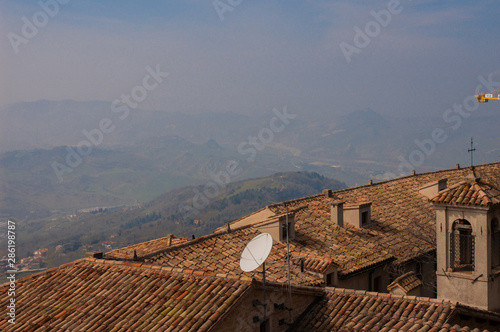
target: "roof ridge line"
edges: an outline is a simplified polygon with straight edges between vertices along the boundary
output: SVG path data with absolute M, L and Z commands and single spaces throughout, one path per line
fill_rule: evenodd
M 462 309 L 473 310 L 477 313 L 488 316 L 495 316 L 500 318 L 500 313 L 493 311 L 491 311 L 470 305 L 461 302 L 457 302 L 456 304 L 456 308 L 459 310 Z
M 329 292 L 328 291 L 339 294 L 350 294 L 367 296 L 374 297 L 392 299 L 397 299 L 422 302 L 437 304 L 450 304 L 456 306 L 458 305 L 458 302 L 451 301 L 444 299 L 440 299 L 427 297 L 404 295 L 400 295 L 388 293 L 376 292 L 364 290 L 360 290 L 347 288 L 333 287 L 325 287 L 325 291 Z
M 325 287 L 312 286 L 306 285 L 296 284 L 292 284 L 290 288 L 301 291 L 307 291 L 316 293 L 320 293 L 324 294 L 325 292 Z M 287 288 L 289 287 L 287 283 L 288 282 L 266 281 L 266 287 L 276 287 Z M 256 285 L 263 286 L 263 284 L 262 280 L 253 279 L 251 284 Z
M 480 184 L 488 186 L 491 188 L 488 190 L 494 190 L 500 192 L 500 188 L 496 187 L 494 184 L 483 182 L 482 182 L 480 178 L 477 182 L 476 180 L 475 183 L 479 186 L 480 190 L 484 192 L 483 188 L 481 188 Z
M 172 233 L 171 233 L 159 238 L 156 238 L 149 240 L 137 243 L 124 247 L 114 249 L 106 253 L 104 253 L 104 255 L 112 253 L 117 251 L 122 250 L 129 248 L 131 248 L 138 245 L 145 244 L 149 242 L 159 241 L 160 240 L 168 238 L 173 239 L 174 237 L 178 238 L 182 238 L 184 237 L 177 236 Z
M 16 283 L 24 279 L 30 279 L 49 273 L 65 268 L 71 265 L 74 265 L 82 261 L 86 260 L 86 258 L 82 258 L 66 263 L 41 271 L 32 274 L 28 276 L 22 277 L 18 279 L 16 279 Z M 10 281 L 0 284 L 0 289 L 5 286 L 10 284 Z
M 448 172 L 453 171 L 463 171 L 468 169 L 471 167 L 458 168 L 460 169 L 454 168 L 442 169 L 438 170 L 425 172 L 421 173 L 411 174 L 394 178 L 395 179 L 384 180 L 379 182 L 375 182 L 371 184 L 366 184 L 332 191 L 332 194 L 338 193 L 360 188 L 369 187 L 403 179 L 431 174 L 436 174 Z M 283 205 L 289 203 L 293 203 L 309 199 L 313 199 L 319 197 L 324 196 L 323 192 L 318 194 L 312 195 L 304 197 L 272 204 L 271 204 L 266 207 L 275 207 Z M 500 164 L 500 162 L 494 162 L 473 166 L 477 169 L 479 167 L 484 167 L 496 164 Z
M 220 231 L 216 232 L 205 235 L 180 243 L 176 245 L 172 245 L 166 248 L 161 249 L 157 251 L 138 257 L 139 260 L 143 259 L 147 259 L 155 256 L 159 254 L 164 253 L 178 249 L 184 248 L 189 246 L 203 241 L 209 239 L 214 238 L 228 233 L 223 230 Z M 240 231 L 254 226 L 251 223 L 250 225 L 244 225 L 235 229 L 231 229 L 231 231 Z M 107 259 L 115 260 L 120 261 L 135 261 L 132 259 L 115 259 L 108 257 Z
M 94 264 L 116 266 L 120 266 L 126 268 L 134 268 L 138 269 L 145 270 L 157 271 L 167 273 L 173 273 L 186 275 L 190 275 L 198 277 L 213 277 L 221 279 L 239 280 L 245 282 L 251 282 L 253 278 L 243 275 L 240 276 L 228 273 L 217 273 L 209 272 L 202 270 L 196 270 L 184 269 L 173 267 L 161 265 L 149 264 L 144 262 L 138 261 L 133 262 L 129 261 L 115 260 L 103 259 L 99 259 L 91 257 L 87 257 L 82 259 L 80 259 Z M 58 269 L 57 267 L 52 269 Z
M 313 199 L 315 198 L 324 196 L 323 192 L 318 194 L 312 195 L 294 199 L 286 201 L 280 202 L 282 203 L 277 203 L 271 204 L 265 207 L 276 207 L 297 202 L 302 201 L 309 199 Z
M 443 169 L 439 170 L 420 173 L 406 175 L 392 179 L 380 181 L 381 182 L 374 182 L 371 184 L 366 184 L 348 188 L 342 189 L 332 192 L 334 194 L 340 192 L 367 187 L 371 187 L 377 185 L 384 184 L 389 182 L 396 181 L 409 178 L 414 177 L 432 174 L 436 174 L 448 172 L 453 171 L 461 171 L 466 170 L 471 168 L 469 167 L 465 167 L 459 169 L 455 168 Z M 484 167 L 496 164 L 500 164 L 500 162 L 493 162 L 491 163 L 483 164 L 473 166 L 477 169 L 479 167 Z
M 239 221 L 254 215 L 260 212 L 261 212 L 267 208 L 267 206 L 260 209 L 249 214 L 234 220 L 230 221 L 229 221 L 221 226 L 216 228 L 212 233 L 214 233 L 225 230 L 223 229 L 227 227 L 227 225 L 231 225 L 238 222 Z
M 286 211 L 285 213 L 275 214 L 263 220 L 256 221 L 252 223 L 235 227 L 234 228 L 230 228 L 230 231 L 235 231 L 243 229 L 249 227 L 256 227 L 257 225 L 261 226 L 267 223 L 277 222 L 273 219 L 278 219 L 287 215 Z M 215 233 L 227 233 L 227 230 L 224 228 L 229 224 L 225 224 L 224 226 L 220 227 L 213 232 Z M 290 215 L 294 216 L 297 211 L 303 208 L 301 207 L 297 208 L 293 210 L 288 212 L 288 215 Z
M 319 256 L 307 254 L 308 253 L 303 254 L 299 252 L 291 252 L 291 255 L 295 255 L 295 257 L 300 258 L 323 260 L 330 261 L 336 264 L 334 261 L 334 259 L 327 257 L 323 256 Z

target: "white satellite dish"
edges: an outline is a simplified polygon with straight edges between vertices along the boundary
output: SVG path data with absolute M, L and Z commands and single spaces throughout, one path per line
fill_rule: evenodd
M 246 272 L 250 272 L 254 270 L 264 263 L 268 256 L 272 248 L 273 242 L 272 236 L 267 233 L 262 233 L 253 238 L 246 246 L 243 251 L 241 255 L 240 262 L 240 266 L 242 270 Z

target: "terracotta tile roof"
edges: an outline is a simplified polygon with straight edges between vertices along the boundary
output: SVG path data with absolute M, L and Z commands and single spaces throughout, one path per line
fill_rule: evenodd
M 351 228 L 343 228 L 332 224 L 329 218 L 325 218 L 326 214 L 320 210 L 330 208 L 321 200 L 323 194 L 305 198 L 309 205 L 302 205 L 289 210 L 289 215 L 295 218 L 295 236 L 290 242 L 290 251 L 295 265 L 300 266 L 299 258 L 304 259 L 305 269 L 313 272 L 324 273 L 332 263 L 339 268 L 339 278 L 345 278 L 350 274 L 376 265 L 385 263 L 395 259 L 391 253 L 358 236 Z M 259 221 L 255 221 L 251 224 L 243 227 L 258 227 L 270 220 L 285 216 L 280 210 L 275 216 Z M 228 227 L 221 227 L 217 231 L 222 231 Z
M 438 204 L 461 205 L 478 206 L 482 206 L 486 207 L 492 205 L 500 203 L 500 191 L 490 185 L 483 183 L 478 180 L 460 182 L 442 191 L 431 199 L 432 202 Z
M 134 251 L 138 258 L 139 258 L 153 254 L 171 246 L 174 246 L 185 242 L 189 240 L 189 239 L 172 235 L 172 234 L 165 237 L 145 242 L 122 248 L 113 250 L 106 253 L 106 257 L 117 259 L 134 259 Z
M 320 257 L 305 257 L 295 256 L 292 260 L 293 264 L 303 267 L 306 270 L 323 274 L 327 272 L 330 267 L 337 267 L 338 265 L 334 263 L 332 259 L 328 258 Z
M 351 274 L 396 259 L 401 262 L 435 251 L 435 213 L 432 205 L 427 198 L 419 193 L 419 188 L 426 184 L 446 177 L 450 186 L 459 183 L 471 173 L 470 169 L 454 169 L 414 175 L 374 184 L 337 191 L 330 195 L 316 195 L 287 202 L 290 211 L 294 211 L 295 221 L 295 237 L 290 243 L 292 258 L 309 257 L 305 271 L 323 273 L 327 266 L 311 258 L 320 257 L 324 262 L 330 260 L 339 267 L 339 278 L 347 278 Z M 261 280 L 258 274 L 243 274 L 239 267 L 239 256 L 245 245 L 255 236 L 260 233 L 256 228 L 260 224 L 284 214 L 285 210 L 283 203 L 267 207 L 276 214 L 270 218 L 267 214 L 261 218 L 252 218 L 267 209 L 259 210 L 246 219 L 250 225 L 242 226 L 227 233 L 227 227 L 221 227 L 216 233 L 193 240 L 179 239 L 179 243 L 169 245 L 165 238 L 137 245 L 138 256 L 152 263 L 181 270 L 209 274 L 241 275 Z M 343 228 L 331 222 L 330 203 L 336 200 L 342 200 L 348 205 L 371 202 L 372 223 L 360 229 L 346 223 Z M 269 259 L 268 272 L 269 280 L 280 281 L 286 280 L 287 272 L 283 267 L 285 263 L 286 252 L 284 243 L 275 243 Z M 500 185 L 500 162 L 476 167 L 475 172 L 491 184 Z M 295 259 L 292 273 L 295 284 L 312 285 L 323 281 L 317 277 L 300 271 L 300 266 Z M 114 251 L 106 256 L 118 259 L 129 258 L 133 253 L 133 246 Z M 148 251 L 148 243 L 156 244 Z
M 161 267 L 147 266 L 139 263 L 86 259 L 64 265 L 17 281 L 16 288 L 16 320 L 14 326 L 5 319 L 0 320 L 0 331 L 165 331 L 169 328 L 176 331 L 209 331 L 250 287 L 251 283 L 235 279 L 204 277 L 162 271 Z M 4 309 L 8 304 L 9 296 L 2 296 L 0 304 Z M 7 294 L 8 284 L 3 284 L 0 288 L 1 294 Z
M 16 286 L 16 322 L 13 326 L 4 319 L 0 320 L 0 331 L 200 331 L 210 331 L 256 286 L 259 291 L 263 283 L 242 280 L 238 278 L 198 276 L 194 270 L 190 274 L 173 272 L 168 268 L 144 263 L 86 258 L 18 280 Z M 293 286 L 292 293 L 320 296 L 319 301 L 308 308 L 295 323 L 295 331 L 359 331 L 472 331 L 467 327 L 458 325 L 465 316 L 500 322 L 500 315 L 444 301 L 410 296 L 398 296 L 346 289 Z M 283 289 L 283 283 L 270 283 L 265 287 Z M 7 306 L 10 297 L 5 296 L 0 299 L 0 306 Z M 2 284 L 0 290 L 5 295 L 10 284 Z
M 306 198 L 309 206 L 300 206 L 289 210 L 289 215 L 301 221 L 295 224 L 295 237 L 290 242 L 290 251 L 293 258 L 301 257 L 307 259 L 306 270 L 322 273 L 328 268 L 327 264 L 333 264 L 339 267 L 341 279 L 351 273 L 393 260 L 394 256 L 388 252 L 359 237 L 352 229 L 344 228 L 333 225 L 330 220 L 325 218 L 325 213 L 307 208 L 319 206 L 327 210 L 326 202 L 318 201 L 323 195 L 318 195 Z M 278 213 L 271 217 L 261 220 L 255 220 L 250 224 L 242 227 L 258 227 L 274 219 L 285 216 L 285 214 Z M 215 232 L 223 232 L 228 227 L 220 227 Z
M 448 178 L 448 185 L 453 187 L 468 177 L 471 172 L 470 168 L 447 170 L 418 174 L 358 187 L 333 192 L 331 196 L 323 195 L 312 196 L 269 206 L 277 215 L 285 212 L 284 203 L 288 205 L 289 210 L 302 208 L 295 213 L 295 221 L 297 233 L 295 240 L 303 251 L 313 250 L 318 256 L 331 257 L 344 273 L 349 273 L 371 262 L 376 263 L 382 256 L 386 258 L 393 256 L 400 262 L 412 259 L 435 250 L 435 210 L 427 197 L 419 193 L 419 189 L 424 185 L 444 178 Z M 341 199 L 346 204 L 358 204 L 364 202 L 371 202 L 371 223 L 363 228 L 357 228 L 345 223 L 343 229 L 331 222 L 330 203 Z M 484 183 L 489 183 L 492 189 L 482 188 L 489 197 L 498 197 L 494 188 L 500 188 L 500 163 L 475 166 L 475 172 Z
M 386 250 L 378 246 L 365 238 L 359 236 L 355 229 L 351 227 L 347 227 L 343 228 L 331 223 L 330 218 L 326 218 L 322 213 L 321 209 L 327 209 L 322 201 L 314 201 L 309 203 L 309 208 L 301 210 L 295 214 L 295 237 L 291 242 L 291 248 L 293 255 L 302 256 L 300 255 L 315 257 L 319 256 L 330 259 L 339 266 L 339 277 L 345 276 L 351 273 L 379 264 L 393 260 L 394 256 Z
M 332 231 L 328 221 L 317 223 L 323 216 L 315 214 L 304 218 L 304 222 L 296 228 L 295 237 L 290 243 L 290 252 L 294 262 L 291 273 L 293 283 L 299 285 L 317 285 L 325 283 L 323 277 L 316 274 L 323 273 L 332 264 L 339 266 L 339 277 L 344 277 L 351 273 L 393 260 L 393 255 L 377 247 L 370 242 L 358 236 L 351 230 L 338 227 Z M 155 255 L 148 256 L 145 261 L 152 264 L 174 268 L 183 271 L 191 271 L 195 270 L 199 273 L 210 275 L 223 274 L 261 279 L 260 272 L 246 273 L 242 272 L 239 266 L 240 255 L 246 245 L 252 238 L 261 233 L 257 228 L 262 224 L 267 223 L 270 219 L 234 229 L 229 233 L 221 231 L 173 246 L 162 251 Z M 266 276 L 270 281 L 283 282 L 288 280 L 288 274 L 286 260 L 287 249 L 285 243 L 275 241 L 270 254 L 266 262 Z M 301 265 L 295 258 L 306 258 L 305 270 L 301 273 Z
M 297 325 L 295 331 L 430 331 L 440 331 L 444 332 L 451 331 L 471 331 L 471 328 L 452 325 L 448 323 L 458 305 L 440 300 L 410 296 L 401 296 L 350 290 L 346 289 L 326 288 L 326 296 L 309 311 Z
M 404 274 L 395 279 L 392 283 L 388 285 L 387 289 L 390 291 L 395 288 L 398 287 L 400 288 L 407 293 L 416 288 L 423 285 L 422 281 L 417 277 L 413 271 Z
M 240 277 L 249 280 L 253 279 L 262 280 L 262 266 L 252 272 L 243 272 L 239 266 L 240 256 L 246 244 L 253 238 L 261 232 L 251 226 L 247 226 L 228 233 L 216 233 L 201 237 L 167 249 L 160 253 L 146 259 L 144 263 L 158 265 L 174 270 L 209 275 Z M 286 282 L 288 278 L 286 259 L 286 243 L 274 242 L 273 247 L 266 261 L 266 279 L 272 282 Z M 318 285 L 323 283 L 323 279 L 317 275 L 308 271 L 300 272 L 300 264 L 291 264 L 291 280 L 293 284 L 308 285 Z M 291 245 L 291 252 L 295 246 Z

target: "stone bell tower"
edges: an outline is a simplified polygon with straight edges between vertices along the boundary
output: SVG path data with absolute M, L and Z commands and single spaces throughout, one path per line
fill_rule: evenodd
M 440 192 L 430 199 L 434 206 L 436 212 L 437 278 L 437 297 L 488 310 L 500 312 L 500 190 L 482 182 L 472 171 L 472 175 L 460 182 Z

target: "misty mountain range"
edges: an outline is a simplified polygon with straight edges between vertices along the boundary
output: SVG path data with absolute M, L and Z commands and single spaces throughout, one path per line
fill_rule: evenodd
M 118 206 L 145 202 L 173 189 L 189 185 L 202 184 L 210 180 L 210 175 L 224 170 L 229 161 L 236 161 L 243 171 L 231 181 L 269 175 L 281 171 L 312 171 L 353 185 L 366 183 L 368 179 L 381 180 L 388 174 L 399 175 L 399 171 L 409 172 L 412 166 L 419 172 L 452 167 L 457 163 L 469 165 L 468 149 L 471 136 L 477 136 L 475 163 L 496 162 L 500 152 L 498 124 L 498 114 L 482 114 L 478 111 L 462 121 L 456 129 L 439 114 L 434 118 L 407 118 L 385 117 L 370 109 L 361 110 L 342 115 L 335 113 L 311 116 L 307 112 L 295 110 L 291 107 L 278 107 L 265 115 L 247 115 L 211 112 L 200 114 L 191 114 L 133 109 L 123 121 L 108 102 L 44 101 L 13 104 L 0 109 L 0 164 L 2 193 L 0 215 L 24 219 L 70 213 L 78 209 L 100 206 Z M 401 169 L 401 160 L 425 156 L 421 163 Z M 429 144 L 435 129 L 442 129 L 441 141 Z M 295 115 L 280 122 L 279 112 Z M 82 152 L 81 161 L 77 164 L 74 154 L 78 151 Z M 53 165 L 60 165 L 59 179 Z

